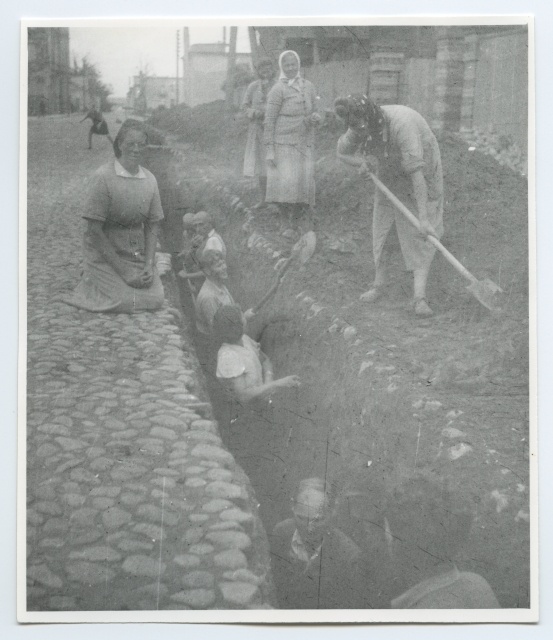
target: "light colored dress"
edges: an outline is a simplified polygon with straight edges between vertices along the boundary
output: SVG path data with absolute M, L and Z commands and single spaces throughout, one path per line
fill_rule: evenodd
M 260 79 L 251 83 L 247 88 L 243 98 L 242 107 L 244 111 L 251 109 L 255 110 L 256 116 L 249 121 L 245 151 L 243 170 L 243 175 L 247 177 L 262 177 L 266 176 L 266 159 L 265 146 L 263 140 L 263 121 L 265 113 L 267 96 L 271 85 L 271 81 L 266 82 Z
M 419 113 L 408 107 L 401 105 L 386 105 L 381 107 L 386 120 L 386 128 L 388 157 L 381 161 L 378 172 L 379 179 L 418 217 L 418 212 L 413 193 L 411 174 L 418 169 L 422 169 L 427 186 L 428 196 L 427 208 L 429 221 L 439 238 L 443 233 L 443 176 L 440 152 L 437 140 L 426 121 Z M 376 188 L 373 215 L 373 252 L 375 264 L 379 264 L 388 234 L 395 222 L 402 253 L 407 269 L 411 271 L 429 265 L 435 253 L 435 248 L 419 236 L 415 229 L 391 202 Z M 353 155 L 359 148 L 360 142 L 354 131 L 349 129 L 338 141 L 338 152 L 345 155 Z
M 164 219 L 157 182 L 152 173 L 141 167 L 136 175 L 129 174 L 116 159 L 102 166 L 93 174 L 89 187 L 89 193 L 82 216 L 86 220 L 96 220 L 101 222 L 104 233 L 113 246 L 119 258 L 125 262 L 128 268 L 136 271 L 137 275 L 142 272 L 145 262 L 145 247 L 144 224 L 158 222 Z M 99 312 L 129 313 L 161 308 L 164 300 L 164 293 L 161 281 L 154 266 L 153 284 L 148 288 L 142 289 L 130 287 L 104 258 L 94 244 L 87 229 L 85 229 L 83 245 L 84 253 L 84 271 L 80 282 L 70 297 L 64 298 L 66 303 L 85 310 Z
M 314 206 L 315 202 L 314 158 L 315 126 L 308 122 L 308 118 L 317 111 L 317 98 L 315 89 L 312 83 L 298 76 L 291 85 L 287 79 L 281 79 L 270 90 L 267 100 L 264 137 L 268 158 L 272 153 L 277 167 L 267 166 L 267 189 L 266 202 L 301 203 Z

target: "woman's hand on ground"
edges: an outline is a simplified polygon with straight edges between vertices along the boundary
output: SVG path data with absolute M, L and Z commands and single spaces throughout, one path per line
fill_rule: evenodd
M 246 321 L 248 321 L 252 319 L 256 314 L 253 308 L 249 308 L 251 309 L 246 310 L 244 314 L 244 317 Z

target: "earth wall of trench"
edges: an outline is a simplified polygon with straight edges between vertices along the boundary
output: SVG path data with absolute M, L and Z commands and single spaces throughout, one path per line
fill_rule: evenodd
M 407 335 L 402 335 L 404 311 L 393 301 L 384 307 L 360 310 L 359 303 L 348 298 L 347 282 L 343 280 L 343 296 L 328 296 L 344 276 L 319 248 L 306 265 L 296 264 L 290 269 L 273 300 L 260 311 L 247 330 L 274 362 L 276 377 L 297 373 L 303 382 L 298 390 L 289 390 L 275 399 L 271 414 L 263 419 L 272 426 L 260 428 L 260 441 L 250 444 L 257 453 L 245 468 L 258 496 L 264 527 L 269 533 L 277 522 L 290 516 L 290 500 L 301 479 L 314 476 L 325 477 L 338 497 L 340 523 L 348 533 L 360 516 L 348 512 L 347 492 L 361 488 L 370 496 L 370 510 L 383 518 L 381 499 L 384 489 L 405 474 L 418 469 L 432 469 L 463 491 L 475 506 L 476 524 L 460 560 L 463 568 L 485 575 L 505 607 L 525 606 L 528 601 L 526 488 L 527 452 L 517 458 L 520 464 L 513 476 L 499 475 L 504 459 L 492 446 L 499 432 L 507 435 L 506 446 L 518 447 L 528 417 L 524 394 L 509 416 L 502 409 L 504 397 L 493 397 L 475 381 L 448 385 L 450 360 L 434 361 L 432 367 L 414 358 L 414 345 L 421 341 L 441 340 L 447 331 L 432 321 L 413 323 Z M 188 151 L 175 146 L 152 152 L 149 166 L 158 179 L 166 218 L 165 250 L 175 255 L 181 248 L 182 214 L 208 208 L 217 214 L 217 226 L 228 246 L 229 288 L 244 310 L 254 305 L 273 284 L 280 261 L 290 255 L 291 243 L 285 246 L 269 231 L 257 212 L 247 206 L 252 197 L 251 186 L 237 178 L 213 179 L 196 167 L 195 178 L 191 178 Z M 501 482 L 510 484 L 509 514 L 498 508 L 497 495 L 503 495 Z M 179 282 L 184 312 L 192 314 L 189 291 Z M 470 323 L 482 317 L 477 304 L 468 302 Z M 514 537 L 505 534 L 505 523 L 517 529 Z

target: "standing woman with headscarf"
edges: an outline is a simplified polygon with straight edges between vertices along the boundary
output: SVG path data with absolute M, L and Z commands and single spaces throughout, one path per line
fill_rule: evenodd
M 267 173 L 264 141 L 263 140 L 263 123 L 268 93 L 274 83 L 275 73 L 273 62 L 268 59 L 263 59 L 258 62 L 256 69 L 259 79 L 255 80 L 247 87 L 242 104 L 242 109 L 249 121 L 248 131 L 245 152 L 243 171 L 244 177 L 254 177 L 258 179 L 261 196 L 261 204 L 265 201 L 267 184 Z
M 291 224 L 295 225 L 299 217 L 315 204 L 314 153 L 315 127 L 322 120 L 317 111 L 317 96 L 313 84 L 300 76 L 300 58 L 295 51 L 287 50 L 279 56 L 280 77 L 269 93 L 267 101 L 264 138 L 266 147 L 267 169 L 267 201 L 278 203 L 282 212 L 288 215 Z
M 352 95 L 335 100 L 336 114 L 345 121 L 349 129 L 338 141 L 338 157 L 345 163 L 358 168 L 361 174 L 367 176 L 369 172 L 367 163 L 378 166 L 378 178 L 418 217 L 420 228 L 419 233 L 397 208 L 377 189 L 375 196 L 373 216 L 373 252 L 376 269 L 374 284 L 360 299 L 373 303 L 382 296 L 387 282 L 387 255 L 384 247 L 390 230 L 395 223 L 402 253 L 407 269 L 414 272 L 414 294 L 413 307 L 416 315 L 422 317 L 433 315 L 426 299 L 427 278 L 436 249 L 426 239 L 429 234 L 439 238 L 443 233 L 443 176 L 440 152 L 437 140 L 423 117 L 411 108 L 401 105 L 378 106 L 365 95 Z

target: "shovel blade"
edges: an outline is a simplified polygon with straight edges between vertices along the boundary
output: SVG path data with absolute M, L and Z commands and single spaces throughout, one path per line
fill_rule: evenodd
M 503 292 L 501 288 L 491 280 L 486 278 L 486 279 L 480 281 L 476 281 L 470 284 L 467 289 L 480 303 L 492 312 L 499 310 L 499 294 Z

